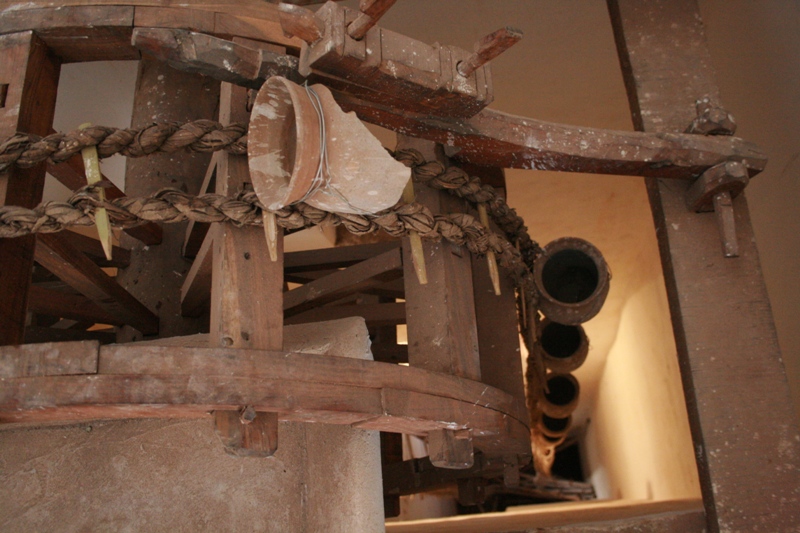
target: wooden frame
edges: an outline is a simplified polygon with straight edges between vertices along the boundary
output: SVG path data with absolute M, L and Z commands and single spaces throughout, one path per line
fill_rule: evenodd
M 769 458 L 800 457 L 797 428 L 790 423 L 788 392 L 743 195 L 735 202 L 743 250 L 740 260 L 722 260 L 712 219 L 687 212 L 683 196 L 689 178 L 724 160 L 740 159 L 753 175 L 762 169 L 766 158 L 756 147 L 739 139 L 704 137 L 682 133 L 694 117 L 694 100 L 706 96 L 718 100 L 695 0 L 659 1 L 610 0 L 609 4 L 637 128 L 647 133 L 627 133 L 566 127 L 485 111 L 469 119 L 433 120 L 360 100 L 348 94 L 336 94 L 340 103 L 366 120 L 442 143 L 452 134 L 459 159 L 485 165 L 649 176 L 648 186 L 660 243 L 701 480 L 708 531 L 790 528 L 798 524 L 798 470 L 767 462 Z M 32 8 L 0 12 L 1 40 L 24 51 L 17 73 L 23 102 L 41 98 L 52 103 L 60 62 L 140 58 L 139 51 L 129 44 L 133 28 L 157 26 L 208 33 L 220 37 L 237 36 L 280 44 L 296 50 L 300 42 L 282 35 L 274 10 L 260 2 L 199 1 L 190 9 L 176 9 L 170 2 L 144 1 L 122 7 L 102 0 L 53 3 L 39 0 L 27 4 Z M 0 400 L 3 421 L 41 421 L 66 414 L 75 419 L 96 416 L 153 416 L 153 403 L 168 407 L 175 397 L 188 394 L 185 374 L 135 372 L 127 367 L 122 378 L 110 362 L 130 347 L 104 348 L 64 345 L 61 354 L 83 353 L 81 362 L 97 357 L 97 374 L 83 365 L 60 365 L 43 373 L 86 375 L 29 376 L 19 367 L 3 376 Z M 376 380 L 361 386 L 351 409 L 330 419 L 375 428 L 424 433 L 432 430 L 473 428 L 477 440 L 494 434 L 509 438 L 502 445 L 518 442 L 525 425 L 515 394 L 504 393 L 500 377 L 488 391 L 500 403 L 469 406 L 477 382 L 415 369 L 391 369 L 392 387 L 371 374 L 384 372 L 375 362 L 360 370 Z M 247 402 L 290 419 L 303 418 L 296 408 L 276 400 L 275 387 L 298 392 L 313 382 L 331 394 L 347 394 L 342 381 L 329 382 L 319 377 L 299 379 L 292 373 L 289 385 L 266 384 L 239 377 L 245 396 L 204 393 L 183 408 L 165 407 L 159 414 L 194 416 L 211 409 L 230 409 Z M 243 367 L 275 364 L 289 356 L 307 365 L 311 358 L 278 352 L 182 348 L 179 357 L 212 366 L 222 357 L 232 357 Z M 0 252 L 6 258 L 12 248 L 26 261 L 18 264 L 16 281 L 3 280 L 3 287 L 27 287 L 33 253 L 33 239 L 0 242 Z M 27 290 L 17 291 L 3 318 L 3 344 L 20 342 Z M 40 107 L 19 115 L 32 121 L 1 125 L 46 135 L 53 109 Z M 412 376 L 465 391 L 466 395 L 436 393 L 433 389 L 397 393 L 398 388 L 414 387 Z M 768 435 L 779 426 L 779 437 L 756 445 L 743 436 L 742 428 Z M 30 206 L 38 201 L 37 192 L 21 192 L 21 198 L 6 193 L 7 202 Z M 767 411 L 743 403 L 741 392 L 747 388 L 771 409 Z M 651 75 L 642 60 L 661 61 L 662 72 L 675 72 L 675 77 Z M 49 399 L 36 398 L 30 390 L 45 382 L 54 385 Z M 569 139 L 582 134 L 592 141 L 585 150 L 576 150 Z M 641 46 L 643 35 L 656 50 L 683 48 L 686 54 L 662 53 Z M 2 349 L 3 358 L 17 358 L 30 347 Z M 340 371 L 365 363 L 344 359 L 333 364 Z M 164 349 L 137 347 L 143 361 Z M 313 416 L 329 417 L 331 404 L 322 402 Z M 488 373 L 474 365 L 463 373 L 473 378 Z M 428 403 L 442 406 L 434 420 L 427 416 Z M 88 383 L 108 388 L 109 395 L 89 392 Z M 40 183 L 44 168 L 36 168 L 33 177 L 28 183 Z M 722 311 L 725 304 L 748 312 L 729 314 Z M 124 381 L 135 385 L 127 394 L 118 394 Z M 212 388 L 216 382 L 211 374 L 203 385 Z M 678 82 L 678 73 L 689 74 L 688 82 Z M 491 437 L 482 444 L 490 449 L 497 443 Z M 153 384 L 155 392 L 135 393 Z M 747 342 L 741 342 L 743 331 L 750 331 Z M 752 484 L 759 488 L 759 497 L 753 497 Z M 653 522 L 651 516 L 631 526 Z M 542 141 L 549 132 L 557 141 Z M 682 531 L 678 523 L 667 526 Z

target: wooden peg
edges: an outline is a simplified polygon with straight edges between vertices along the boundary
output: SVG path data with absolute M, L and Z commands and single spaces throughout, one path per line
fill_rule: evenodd
M 295 5 L 284 3 L 280 3 L 278 7 L 280 24 L 284 34 L 288 37 L 297 37 L 309 44 L 313 44 L 322 38 L 324 33 L 324 24 L 311 10 Z
M 108 215 L 106 208 L 100 207 L 95 210 L 95 222 L 97 229 L 100 242 L 105 253 L 106 259 L 112 261 L 112 248 L 113 246 Z M 102 181 L 102 177 L 99 166 L 99 160 L 97 150 L 95 146 L 84 147 L 81 151 L 84 163 L 87 182 L 90 186 L 98 184 Z M 100 201 L 105 201 L 105 189 L 99 188 L 98 193 Z M 90 122 L 79 126 L 79 129 L 85 129 L 91 126 Z
M 349 36 L 356 40 L 360 40 L 364 38 L 366 34 L 392 6 L 397 0 L 361 0 L 359 5 L 360 15 L 352 22 L 348 26 L 347 31 Z
M 248 406 L 239 411 L 214 411 L 214 426 L 215 432 L 222 442 L 225 450 L 229 455 L 244 457 L 271 457 L 277 449 L 278 439 L 278 414 L 270 412 L 256 412 L 253 407 Z
M 458 73 L 465 77 L 470 76 L 473 72 L 505 51 L 518 42 L 523 36 L 523 31 L 510 27 L 505 27 L 494 32 L 486 36 L 476 43 L 474 47 L 474 54 L 467 59 L 458 63 L 457 67 Z
M 411 254 L 417 277 L 420 284 L 424 285 L 428 283 L 424 256 L 424 252 L 421 239 L 417 231 L 409 230 L 409 239 L 411 247 Z M 411 203 L 415 201 L 415 196 L 413 184 L 413 179 L 409 179 L 403 193 L 403 200 L 407 203 Z
M 273 263 L 278 260 L 278 232 L 276 216 L 274 212 L 264 210 L 262 214 L 263 223 L 264 227 L 270 259 Z
M 496 256 L 493 250 L 489 249 L 486 256 L 490 275 L 495 293 L 497 296 L 501 295 L 499 271 Z M 486 206 L 484 203 L 479 203 L 477 207 L 481 223 L 489 231 L 489 221 Z

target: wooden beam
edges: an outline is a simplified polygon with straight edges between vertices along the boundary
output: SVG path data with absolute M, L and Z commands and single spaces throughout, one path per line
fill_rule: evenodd
M 180 255 L 184 239 L 186 223 L 163 225 L 163 242 L 158 246 L 149 246 L 136 241 L 127 234 L 120 237 L 121 244 L 131 250 L 131 266 L 120 271 L 117 276 L 119 283 L 144 304 L 158 314 L 160 322 L 160 337 L 196 333 L 209 327 L 207 317 L 189 318 L 181 316 L 181 287 L 191 264 Z M 137 128 L 156 121 L 171 122 L 183 122 L 200 119 L 217 119 L 219 82 L 204 77 L 176 71 L 165 64 L 146 57 L 139 62 L 131 126 Z M 169 154 L 158 153 L 141 158 L 128 158 L 126 162 L 126 191 L 129 196 L 145 196 L 165 187 L 173 187 L 196 194 L 200 189 L 202 180 L 211 158 L 210 154 L 193 153 Z M 118 341 L 141 340 L 141 334 L 128 328 L 121 328 Z
M 283 233 L 279 232 L 277 238 L 277 260 L 271 260 L 265 241 L 263 229 L 255 227 L 235 228 L 228 224 L 216 224 L 213 233 L 210 346 L 217 347 L 254 348 L 280 351 L 283 344 Z M 277 449 L 278 417 L 274 412 L 256 412 L 252 406 L 245 404 L 238 407 L 244 409 L 245 417 L 235 410 L 214 411 L 215 429 L 228 454 L 264 457 L 273 455 Z M 250 183 L 249 169 L 246 156 L 222 154 L 218 160 L 216 186 L 217 193 L 224 195 L 243 188 Z M 220 99 L 220 122 L 250 122 L 247 107 L 247 89 L 228 83 L 222 83 Z M 262 45 L 273 52 L 283 52 L 279 48 Z
M 48 51 L 46 45 L 30 31 L 0 36 L 0 82 L 5 88 L 5 96 L 0 113 L 0 136 L 6 138 L 19 131 L 45 136 L 51 129 L 61 64 Z M 13 239 L 0 239 L 0 308 L 0 345 L 23 343 L 28 288 L 30 284 L 36 238 L 32 235 Z M 40 164 L 28 169 L 14 168 L 0 176 L 0 205 L 14 205 L 33 208 L 41 201 L 45 178 L 45 164 Z
M 752 176 L 763 171 L 767 156 L 752 143 L 733 137 L 716 138 L 677 133 L 645 135 L 639 132 L 628 132 L 555 124 L 487 109 L 468 119 L 446 119 L 400 111 L 387 105 L 364 101 L 340 91 L 333 90 L 336 101 L 346 111 L 355 111 L 362 120 L 402 133 L 447 145 L 448 151 L 455 159 L 485 166 L 621 175 L 654 176 L 669 178 L 690 179 L 719 163 L 731 159 L 742 160 Z
M 800 455 L 800 436 L 780 352 L 744 194 L 733 201 L 741 255 L 735 259 L 725 259 L 719 249 L 719 236 L 713 215 L 694 214 L 686 207 L 685 196 L 688 185 L 652 179 L 647 182 L 659 243 L 706 515 L 708 531 L 790 531 L 800 523 L 800 471 L 794 465 Z M 696 0 L 611 0 L 609 6 L 635 126 L 640 130 L 666 135 L 684 130 L 696 116 L 695 101 L 704 97 L 719 106 L 719 96 Z
M 414 269 L 408 239 L 403 239 L 403 257 L 408 333 L 409 362 L 410 366 L 480 380 L 480 369 L 470 255 L 467 250 L 445 241 L 423 243 L 428 282 L 424 285 L 420 284 Z M 440 191 L 416 184 L 417 202 L 427 206 L 434 213 L 464 212 L 466 207 L 463 201 Z M 398 148 L 415 148 L 421 150 L 429 161 L 437 157 L 444 162 L 444 155 L 431 143 L 408 137 L 398 137 Z
M 78 341 L 80 342 L 47 343 L 31 345 L 8 346 L 0 350 L 0 378 L 9 378 L 43 376 L 58 376 L 82 374 L 93 374 L 97 372 L 99 349 L 99 343 L 95 341 Z
M 30 326 L 26 327 L 24 341 L 26 344 L 59 343 L 65 342 L 96 341 L 102 344 L 109 344 L 114 343 L 116 339 L 116 335 L 113 329 L 103 330 L 94 330 L 90 331 L 70 328 L 64 329 L 52 327 L 44 327 Z
M 182 255 L 187 258 L 191 259 L 195 258 L 203 243 L 210 227 L 210 224 L 190 220 L 187 226 L 184 243 L 182 247 Z M 220 154 L 216 152 L 212 157 L 206 172 L 198 194 L 202 195 L 216 190 L 216 176 L 217 164 Z
M 328 275 L 287 292 L 284 296 L 284 317 L 289 317 L 319 306 L 335 301 L 348 295 L 360 292 L 398 278 L 402 276 L 402 263 L 400 251 L 396 248 L 389 251 Z
M 349 246 L 343 246 L 304 251 L 285 253 L 284 264 L 286 273 L 310 272 L 347 267 L 400 246 L 400 240 L 388 242 Z
M 28 312 L 55 317 L 79 320 L 88 320 L 94 323 L 114 325 L 125 325 L 125 321 L 99 307 L 96 303 L 82 295 L 48 289 L 32 285 L 29 291 Z
M 37 235 L 37 242 L 35 258 L 37 262 L 91 300 L 99 307 L 119 320 L 137 329 L 146 335 L 157 334 L 159 325 L 158 317 L 117 283 L 115 279 L 109 276 L 80 251 L 72 246 L 58 233 Z

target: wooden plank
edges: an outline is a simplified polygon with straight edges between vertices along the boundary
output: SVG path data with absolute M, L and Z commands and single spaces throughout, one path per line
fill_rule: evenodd
M 527 419 L 526 409 L 504 392 L 474 381 L 411 367 L 325 355 L 306 354 L 237 348 L 208 348 L 208 335 L 194 335 L 104 347 L 101 351 L 99 370 L 101 374 L 142 375 L 181 374 L 200 375 L 242 375 L 255 379 L 271 378 L 280 380 L 336 383 L 350 387 L 384 388 L 411 391 L 454 399 L 501 412 L 521 422 Z
M 25 331 L 24 342 L 28 344 L 51 343 L 77 342 L 90 340 L 98 342 L 101 344 L 110 344 L 114 342 L 116 337 L 115 333 L 112 329 L 104 330 L 95 330 L 89 331 L 80 329 L 48 327 L 28 326 Z
M 426 285 L 420 284 L 414 270 L 408 239 L 403 239 L 403 257 L 408 333 L 409 362 L 411 366 L 479 380 L 480 376 L 480 365 L 473 293 L 470 255 L 468 251 L 445 241 L 423 243 L 428 280 Z M 451 197 L 446 193 L 415 184 L 418 202 L 430 208 L 433 213 L 464 212 L 466 207 L 463 201 Z M 437 157 L 443 161 L 443 153 L 435 151 L 432 143 L 398 136 L 398 148 L 415 148 L 421 150 L 428 160 Z
M 800 435 L 788 387 L 744 194 L 734 201 L 740 248 L 739 259 L 725 259 L 719 249 L 719 236 L 713 216 L 690 213 L 685 204 L 687 185 L 652 179 L 647 184 L 657 232 L 701 484 L 709 531 L 790 531 L 800 523 L 800 470 L 791 466 L 800 456 Z M 609 4 L 635 125 L 638 130 L 661 133 L 684 130 L 695 117 L 695 100 L 705 98 L 719 106 L 719 97 L 696 0 L 655 1 L 617 0 Z
M 163 242 L 158 246 L 148 246 L 126 235 L 121 236 L 121 244 L 131 250 L 131 266 L 119 272 L 117 278 L 121 285 L 159 315 L 161 337 L 195 333 L 208 328 L 208 321 L 206 317 L 190 318 L 180 316 L 181 287 L 191 264 L 181 256 L 180 250 L 184 240 L 186 223 L 163 225 Z M 180 72 L 150 58 L 143 58 L 139 64 L 131 126 L 137 129 L 153 122 L 183 122 L 200 119 L 217 119 L 219 83 L 204 77 Z M 190 153 L 178 154 L 153 154 L 143 158 L 128 158 L 126 162 L 126 191 L 129 196 L 145 196 L 165 187 L 173 187 L 195 194 L 200 190 L 201 182 L 211 158 L 210 154 Z M 119 334 L 119 341 L 141 340 L 141 334 L 124 327 Z
M 196 256 L 181 288 L 181 312 L 183 316 L 196 317 L 208 310 L 211 299 L 214 237 L 215 230 L 211 230 L 207 234 L 202 246 Z
M 99 352 L 99 343 L 95 341 L 78 341 L 80 342 L 48 343 L 4 347 L 0 352 L 0 378 L 32 377 L 37 376 L 57 376 L 81 374 L 95 374 L 97 370 L 97 364 Z
M 271 260 L 262 228 L 253 227 L 235 228 L 228 224 L 215 224 L 213 234 L 210 345 L 216 347 L 254 348 L 274 350 L 283 349 L 283 233 L 279 232 L 277 238 L 277 260 Z M 244 423 L 235 411 L 216 411 L 214 415 L 216 432 L 221 438 L 227 452 L 232 454 L 265 457 L 273 455 L 277 448 L 278 416 L 271 412 L 253 412 L 253 423 Z M 225 195 L 241 189 L 250 182 L 249 170 L 246 156 L 222 154 L 218 160 L 216 186 L 217 193 Z M 222 123 L 249 122 L 247 89 L 223 82 L 220 95 L 220 119 Z M 284 50 L 264 45 L 264 49 L 279 52 Z
M 98 240 L 88 236 L 67 230 L 61 233 L 62 238 L 66 239 L 72 247 L 82 252 L 94 262 L 97 266 L 123 268 L 129 266 L 130 260 L 130 251 L 118 246 L 112 246 L 113 258 L 109 261 L 105 256 L 102 246 Z
M 285 320 L 285 324 L 295 324 L 326 321 L 355 316 L 360 316 L 364 318 L 368 327 L 393 326 L 404 324 L 406 320 L 404 303 L 375 303 L 371 304 L 331 305 L 316 308 L 290 317 Z
M 753 144 L 731 136 L 715 138 L 676 133 L 665 135 L 643 135 L 638 132 L 627 132 L 554 124 L 486 109 L 469 119 L 451 120 L 404 112 L 373 102 L 367 102 L 334 89 L 335 100 L 346 111 L 355 111 L 362 120 L 405 134 L 452 146 L 449 151 L 455 159 L 485 166 L 622 175 L 652 176 L 686 179 L 693 178 L 712 166 L 730 159 L 742 160 L 752 176 L 764 169 L 767 156 Z
M 398 278 L 402 276 L 402 264 L 401 255 L 399 249 L 394 249 L 346 268 L 287 292 L 284 296 L 284 316 L 289 317 L 339 299 L 351 294 L 354 294 Z
M 0 110 L 0 136 L 5 139 L 19 130 L 43 136 L 51 130 L 60 68 L 59 62 L 51 56 L 42 41 L 30 32 L 24 32 L 0 36 L 0 83 L 6 86 L 3 106 Z M 0 306 L 0 345 L 21 343 L 23 339 L 28 288 L 30 284 L 36 238 L 32 235 L 13 239 L 0 239 Z M 0 205 L 13 205 L 34 208 L 41 200 L 45 177 L 45 165 L 41 164 L 29 169 L 12 168 L 0 177 Z
M 68 188 L 75 191 L 87 184 L 83 160 L 80 154 L 76 154 L 68 160 L 62 163 L 56 164 L 47 163 L 47 172 Z M 138 226 L 123 229 L 124 232 L 140 241 L 146 245 L 153 245 L 160 244 L 162 240 L 162 231 L 159 225 L 153 222 L 149 222 Z M 106 197 L 110 200 L 126 196 L 116 185 L 101 174 Z M 52 129 L 51 134 L 56 132 Z
M 95 303 L 100 308 L 147 335 L 158 333 L 159 326 L 158 317 L 108 275 L 81 252 L 72 246 L 58 233 L 37 235 L 37 243 L 35 257 L 37 262 Z
M 62 318 L 78 320 L 88 320 L 95 323 L 114 325 L 122 325 L 126 323 L 118 317 L 107 312 L 90 299 L 78 294 L 74 294 L 44 288 L 32 285 L 29 291 L 28 311 L 33 313 Z

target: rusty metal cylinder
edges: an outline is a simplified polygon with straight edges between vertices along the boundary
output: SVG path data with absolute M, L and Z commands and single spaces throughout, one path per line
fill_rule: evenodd
M 578 381 L 572 374 L 550 373 L 547 376 L 547 392 L 543 391 L 538 402 L 538 406 L 542 413 L 556 419 L 568 417 L 574 410 L 577 406 L 579 398 L 580 388 Z
M 575 325 L 588 321 L 598 313 L 604 303 L 609 290 L 610 273 L 607 265 L 600 251 L 588 241 L 573 237 L 565 237 L 553 241 L 544 247 L 544 253 L 534 264 L 534 279 L 540 293 L 539 308 L 546 317 L 560 324 Z
M 565 325 L 546 319 L 539 324 L 538 341 L 537 348 L 547 369 L 557 373 L 569 373 L 580 367 L 584 362 L 588 354 L 589 342 L 584 330 L 580 325 Z

